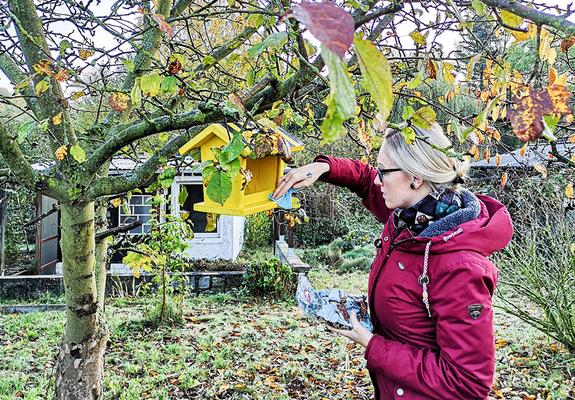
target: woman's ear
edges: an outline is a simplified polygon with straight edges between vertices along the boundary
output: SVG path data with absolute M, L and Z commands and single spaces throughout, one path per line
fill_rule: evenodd
M 419 189 L 424 182 L 423 179 L 414 176 L 412 179 L 411 183 L 410 185 L 411 189 L 415 190 Z

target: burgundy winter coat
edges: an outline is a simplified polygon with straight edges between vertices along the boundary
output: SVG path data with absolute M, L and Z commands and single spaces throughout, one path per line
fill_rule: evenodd
M 368 297 L 374 333 L 365 351 L 367 365 L 375 390 L 375 399 L 457 399 L 466 400 L 487 398 L 494 374 L 494 344 L 492 298 L 497 283 L 497 269 L 486 257 L 504 248 L 511 239 L 513 232 L 510 216 L 503 205 L 488 196 L 476 196 L 468 191 L 463 191 L 463 208 L 433 223 L 417 237 L 412 237 L 408 230 L 402 231 L 394 241 L 393 211 L 386 208 L 380 188 L 374 184 L 376 169 L 358 161 L 321 156 L 315 160 L 329 163 L 330 171 L 321 177 L 324 181 L 349 188 L 361 198 L 366 208 L 385 224 L 369 276 Z M 425 291 L 428 296 L 429 314 L 423 300 Z M 427 274 L 422 273 L 427 262 Z

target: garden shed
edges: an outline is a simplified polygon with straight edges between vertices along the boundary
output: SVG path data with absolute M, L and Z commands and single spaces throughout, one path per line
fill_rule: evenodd
M 205 213 L 194 211 L 193 207 L 195 203 L 203 201 L 203 189 L 201 171 L 197 163 L 181 169 L 179 174 L 166 194 L 165 212 L 176 215 L 184 211 L 191 213 L 189 217 L 194 225 L 194 238 L 190 240 L 186 255 L 192 259 L 217 259 L 234 260 L 240 252 L 243 243 L 244 217 L 222 215 L 218 219 L 215 231 L 206 232 L 207 217 Z M 61 272 L 61 263 L 59 221 L 60 217 L 56 200 L 40 194 L 36 200 L 37 217 L 45 216 L 37 222 L 36 233 L 36 258 L 35 273 L 40 274 L 49 274 Z M 133 195 L 128 201 L 127 207 L 109 207 L 108 212 L 109 227 L 111 228 L 137 221 L 142 221 L 141 225 L 131 230 L 128 234 L 134 236 L 144 234 L 149 228 L 151 205 L 147 202 L 151 195 L 143 193 Z M 146 160 L 135 160 L 128 158 L 117 157 L 112 160 L 110 168 L 110 175 L 123 174 L 132 170 L 139 164 Z M 121 263 L 122 253 L 117 253 L 112 257 L 111 272 L 124 272 L 128 269 Z M 181 207 L 178 200 L 180 191 L 184 185 L 189 195 Z M 36 164 L 35 168 L 44 169 L 47 165 Z

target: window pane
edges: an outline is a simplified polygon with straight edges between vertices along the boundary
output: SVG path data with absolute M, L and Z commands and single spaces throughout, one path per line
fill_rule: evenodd
M 204 200 L 203 191 L 203 185 L 200 183 L 196 184 L 186 184 L 185 186 L 188 192 L 188 196 L 183 206 L 182 205 L 182 210 L 190 212 L 189 220 L 193 223 L 193 231 L 196 233 L 202 233 L 206 232 L 207 218 L 206 213 L 194 211 L 192 206 L 196 203 L 202 202 Z

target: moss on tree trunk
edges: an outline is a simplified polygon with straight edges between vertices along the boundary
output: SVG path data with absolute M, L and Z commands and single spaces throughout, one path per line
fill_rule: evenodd
M 101 315 L 101 309 L 98 304 L 98 295 L 95 272 L 96 259 L 95 254 L 94 202 L 79 204 L 62 204 L 61 209 L 61 243 L 63 262 L 63 273 L 66 296 L 67 312 L 67 320 L 60 351 L 57 368 L 55 398 L 59 400 L 87 400 L 103 398 L 103 357 L 108 337 L 107 327 Z

